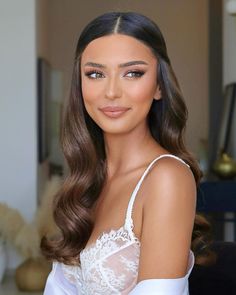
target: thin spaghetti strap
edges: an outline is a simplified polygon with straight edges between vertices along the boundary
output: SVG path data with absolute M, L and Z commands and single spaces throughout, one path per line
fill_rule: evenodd
M 129 232 L 130 230 L 130 234 L 133 235 L 133 231 L 132 230 L 134 226 L 133 224 L 132 215 L 133 205 L 138 191 L 145 177 L 148 173 L 151 168 L 156 161 L 164 157 L 171 157 L 176 159 L 180 161 L 184 164 L 190 168 L 190 166 L 184 161 L 180 158 L 174 155 L 170 154 L 163 154 L 154 159 L 148 166 L 145 170 L 137 184 L 131 195 L 127 210 L 125 222 L 125 227 Z

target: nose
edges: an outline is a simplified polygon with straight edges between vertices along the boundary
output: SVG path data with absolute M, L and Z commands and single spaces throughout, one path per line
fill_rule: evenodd
M 119 79 L 115 76 L 112 77 L 107 80 L 105 95 L 106 98 L 111 99 L 115 99 L 121 97 L 122 91 Z

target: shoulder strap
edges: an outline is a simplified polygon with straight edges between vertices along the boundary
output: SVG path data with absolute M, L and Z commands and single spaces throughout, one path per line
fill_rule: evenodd
M 132 215 L 133 205 L 138 191 L 145 177 L 148 173 L 151 168 L 156 161 L 164 157 L 171 157 L 176 159 L 180 161 L 184 164 L 190 168 L 190 166 L 180 158 L 174 155 L 170 154 L 163 154 L 154 159 L 148 166 L 145 170 L 143 174 L 137 184 L 131 195 L 127 210 L 125 222 L 125 226 L 128 230 L 132 229 L 134 225 L 133 224 Z

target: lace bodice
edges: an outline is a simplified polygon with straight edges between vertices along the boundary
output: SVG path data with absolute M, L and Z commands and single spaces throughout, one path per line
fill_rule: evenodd
M 65 276 L 69 281 L 77 285 L 78 294 L 127 294 L 135 286 L 136 282 L 140 247 L 140 243 L 134 235 L 130 236 L 129 230 L 124 225 L 117 230 L 112 230 L 108 232 L 104 232 L 96 241 L 96 243 L 92 244 L 80 252 L 81 267 L 75 266 L 67 266 L 63 265 L 62 269 Z
M 141 178 L 135 188 L 131 196 L 128 206 L 124 225 L 117 229 L 112 229 L 107 232 L 103 232 L 94 243 L 87 246 L 80 252 L 80 256 L 81 266 L 70 266 L 55 262 L 53 264 L 54 273 L 56 268 L 60 268 L 61 271 L 66 280 L 75 286 L 77 295 L 85 295 L 117 294 L 124 295 L 129 293 L 137 283 L 140 248 L 140 242 L 133 232 L 133 227 L 132 212 L 134 200 L 142 182 L 154 163 L 159 159 L 165 156 L 173 157 L 181 161 L 188 166 L 183 160 L 173 155 L 168 154 L 157 157 L 152 161 L 144 172 Z M 194 257 L 192 252 L 190 250 L 189 259 L 188 272 L 186 275 L 187 277 L 190 273 L 194 263 Z

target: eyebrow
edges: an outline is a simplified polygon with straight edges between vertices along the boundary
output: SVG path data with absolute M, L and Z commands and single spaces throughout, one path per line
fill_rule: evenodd
M 148 65 L 148 63 L 144 61 L 138 60 L 136 61 L 132 61 L 124 63 L 118 65 L 119 68 L 122 68 L 135 65 L 140 65 L 140 64 L 144 65 Z M 106 67 L 105 65 L 97 63 L 92 62 L 88 62 L 83 66 L 89 66 L 101 68 L 105 69 Z

